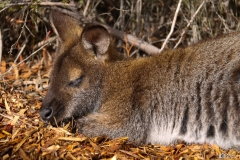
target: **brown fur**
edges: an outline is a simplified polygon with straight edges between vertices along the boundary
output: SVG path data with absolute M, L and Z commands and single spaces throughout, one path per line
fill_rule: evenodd
M 59 12 L 54 12 L 52 16 L 52 22 L 55 26 L 61 40 L 62 44 L 53 67 L 49 89 L 41 107 L 40 114 L 44 121 L 54 123 L 54 116 L 58 122 L 71 117 L 77 120 L 78 131 L 89 136 L 94 136 L 105 135 L 111 138 L 123 136 L 129 136 L 130 140 L 134 140 L 141 143 L 146 143 L 150 142 L 154 143 L 169 144 L 174 142 L 179 139 L 183 140 L 189 143 L 214 143 L 224 148 L 239 147 L 240 141 L 240 33 L 231 34 L 186 48 L 163 52 L 162 54 L 145 58 L 133 59 L 125 59 L 115 51 L 110 41 L 110 36 L 103 27 L 95 25 L 85 28 L 79 35 L 80 29 L 73 19 Z M 59 24 L 63 22 L 71 23 L 71 27 L 64 27 Z

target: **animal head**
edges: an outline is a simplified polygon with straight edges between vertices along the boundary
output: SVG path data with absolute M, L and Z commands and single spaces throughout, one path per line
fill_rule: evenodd
M 109 33 L 105 28 L 99 25 L 88 25 L 83 29 L 78 24 L 77 20 L 58 11 L 53 11 L 51 17 L 51 23 L 60 41 L 60 47 L 58 50 L 57 57 L 54 63 L 50 78 L 50 85 L 40 110 L 40 115 L 43 121 L 52 123 L 53 125 L 61 121 L 69 118 L 73 118 L 75 119 L 95 110 L 99 107 L 98 104 L 99 94 L 101 86 L 101 80 L 107 63 L 113 61 L 121 60 L 123 56 L 117 53 L 112 46 Z

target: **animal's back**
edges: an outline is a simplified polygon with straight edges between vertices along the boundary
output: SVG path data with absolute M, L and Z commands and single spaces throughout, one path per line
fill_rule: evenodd
M 146 128 L 146 134 L 142 141 L 168 144 L 179 139 L 188 142 L 203 143 L 205 142 L 218 144 L 220 146 L 226 148 L 240 145 L 240 120 L 240 47 L 240 41 L 238 41 L 240 34 L 232 34 L 231 37 L 227 36 L 201 43 L 186 49 L 181 49 L 165 52 L 160 55 L 126 62 L 118 62 L 119 65 L 115 64 L 107 73 L 107 77 L 105 81 L 109 87 L 104 91 L 103 95 L 116 101 L 122 105 L 131 106 L 132 116 L 136 117 L 135 122 L 138 118 L 143 121 L 141 126 Z M 118 114 L 126 114 L 126 108 L 118 106 Z
M 174 51 L 166 52 L 161 55 L 152 57 L 146 60 L 145 65 L 141 65 L 136 67 L 132 74 L 137 74 L 134 82 L 136 87 L 133 94 L 136 99 L 134 103 L 139 106 L 143 107 L 142 112 L 148 114 L 144 116 L 149 119 L 145 121 L 150 121 L 149 130 L 147 137 L 147 142 L 152 142 L 164 144 L 168 144 L 179 139 L 189 142 L 202 143 L 206 142 L 218 144 L 220 146 L 226 148 L 240 145 L 240 47 L 240 33 L 230 35 L 196 45 L 185 49 L 179 49 Z M 141 99 L 144 99 L 141 105 Z

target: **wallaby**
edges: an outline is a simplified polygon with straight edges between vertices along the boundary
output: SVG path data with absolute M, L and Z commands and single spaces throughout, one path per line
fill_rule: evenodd
M 40 115 L 43 121 L 53 124 L 66 120 L 72 117 L 76 120 L 78 132 L 88 136 L 99 136 L 104 135 L 110 138 L 126 136 L 131 140 L 141 144 L 149 143 L 166 145 L 181 140 L 187 143 L 203 143 L 216 144 L 223 148 L 239 148 L 240 144 L 240 32 L 230 34 L 182 49 L 168 50 L 158 55 L 134 59 L 121 57 L 114 49 L 110 36 L 106 29 L 99 25 L 90 25 L 82 29 L 76 20 L 58 11 L 53 11 L 51 21 L 60 40 L 61 45 L 51 73 L 49 89 L 40 109 Z

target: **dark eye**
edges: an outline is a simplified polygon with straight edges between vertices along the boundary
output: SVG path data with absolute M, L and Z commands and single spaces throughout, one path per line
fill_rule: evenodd
M 72 81 L 67 84 L 68 87 L 74 87 L 79 86 L 82 82 L 85 76 L 82 76 Z

